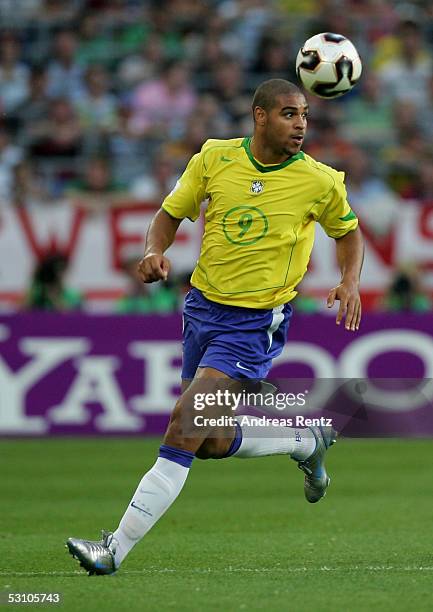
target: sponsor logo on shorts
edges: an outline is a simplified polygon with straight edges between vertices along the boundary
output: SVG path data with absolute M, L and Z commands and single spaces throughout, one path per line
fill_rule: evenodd
M 254 371 L 249 368 L 242 366 L 239 361 L 235 363 L 237 368 L 251 372 Z

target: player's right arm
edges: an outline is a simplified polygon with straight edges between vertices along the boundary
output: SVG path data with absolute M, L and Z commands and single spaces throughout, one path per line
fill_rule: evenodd
M 138 264 L 138 271 L 143 282 L 152 282 L 167 279 L 170 268 L 170 260 L 163 255 L 173 242 L 178 228 L 182 220 L 187 217 L 194 222 L 199 216 L 201 203 L 205 198 L 206 182 L 202 151 L 192 157 L 185 171 L 170 194 L 165 199 L 160 210 L 156 214 L 151 223 L 146 238 L 144 258 Z
M 146 238 L 144 255 L 138 265 L 138 271 L 143 282 L 148 283 L 167 279 L 170 268 L 170 262 L 168 258 L 164 256 L 164 253 L 174 241 L 177 230 L 182 220 L 172 217 L 161 207 L 154 217 L 149 227 Z

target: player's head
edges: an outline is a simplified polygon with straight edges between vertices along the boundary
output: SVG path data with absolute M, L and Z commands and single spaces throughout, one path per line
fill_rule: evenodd
M 304 95 L 296 85 L 283 79 L 271 79 L 262 83 L 255 92 L 252 104 L 252 108 L 254 123 L 254 137 L 262 140 L 265 145 L 277 153 L 290 156 L 299 152 L 302 146 L 304 136 L 306 132 L 308 105 Z

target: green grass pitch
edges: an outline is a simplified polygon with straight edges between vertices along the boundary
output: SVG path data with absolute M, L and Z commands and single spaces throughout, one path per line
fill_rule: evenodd
M 302 488 L 303 475 L 286 456 L 243 460 L 195 461 L 185 488 L 175 504 L 131 554 L 116 576 L 89 578 L 66 552 L 64 542 L 69 535 L 98 539 L 100 528 L 114 529 L 140 477 L 153 462 L 159 445 L 159 440 L 117 439 L 93 440 L 61 439 L 1 442 L 2 483 L 0 501 L 1 529 L 0 592 L 61 592 L 63 599 L 62 610 L 195 611 L 211 610 L 232 611 L 238 610 L 295 611 L 383 611 L 432 610 L 433 548 L 432 536 L 433 502 L 433 480 L 431 474 L 432 440 L 340 440 L 330 451 L 327 464 L 333 481 L 326 498 L 314 506 L 304 500 Z M 5 605 L 3 609 L 23 609 L 23 606 Z M 57 608 L 49 605 L 31 607 Z

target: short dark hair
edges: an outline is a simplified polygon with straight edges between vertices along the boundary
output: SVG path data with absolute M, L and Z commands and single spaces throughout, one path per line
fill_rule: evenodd
M 275 78 L 263 82 L 259 85 L 254 94 L 252 104 L 252 111 L 254 117 L 254 110 L 257 106 L 268 112 L 274 108 L 276 103 L 276 96 L 283 94 L 302 94 L 302 92 L 298 86 L 293 83 L 283 79 Z

